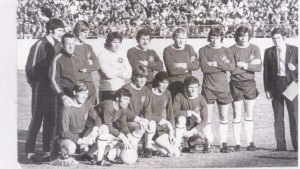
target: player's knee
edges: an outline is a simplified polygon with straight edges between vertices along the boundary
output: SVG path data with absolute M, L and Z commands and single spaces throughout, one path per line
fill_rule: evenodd
M 156 122 L 152 120 L 150 122 L 149 120 L 148 129 L 148 133 L 152 133 L 156 131 Z
M 178 118 L 178 122 L 176 126 L 178 128 L 184 128 L 186 125 L 186 117 L 182 116 L 179 116 Z
M 104 125 L 101 125 L 99 129 L 99 133 L 104 134 L 109 134 L 109 131 L 108 126 L 103 124 Z
M 98 140 L 103 141 L 107 141 L 109 136 L 109 130 L 107 126 L 108 125 L 101 125 L 99 129 L 98 136 Z
M 68 139 L 65 139 L 61 141 L 60 146 L 61 152 L 63 156 L 66 156 L 71 155 L 75 153 L 77 147 L 75 143 L 72 141 Z
M 144 130 L 137 129 L 139 130 L 134 130 L 132 133 L 133 136 L 137 138 L 141 139 L 144 133 Z

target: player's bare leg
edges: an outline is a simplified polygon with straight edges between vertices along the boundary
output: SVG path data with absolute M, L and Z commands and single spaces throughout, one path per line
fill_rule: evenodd
M 152 156 L 152 150 L 154 150 L 153 145 L 154 144 L 155 144 L 152 139 L 154 137 L 156 130 L 156 122 L 152 120 L 151 120 L 148 125 L 148 130 L 146 131 L 145 140 L 145 145 L 146 151 L 145 149 L 145 154 L 144 154 L 146 158 L 151 158 Z
M 210 139 L 211 137 L 212 141 L 214 137 L 213 136 L 211 126 L 212 116 L 214 112 L 214 104 L 207 104 L 208 120 L 207 124 L 204 128 L 203 130 L 207 133 L 207 136 L 208 134 Z M 210 148 L 210 144 L 208 144 L 208 148 Z
M 228 147 L 227 146 L 228 127 L 228 112 L 230 104 L 222 105 L 218 104 L 219 113 L 220 123 L 220 137 L 221 145 L 221 149 L 220 151 L 224 153 L 228 153 L 229 151 Z
M 138 129 L 136 130 L 135 130 L 132 132 L 133 138 L 130 140 L 137 152 L 138 148 L 138 143 L 141 139 L 143 135 L 145 132 L 144 130 Z
M 235 101 L 231 104 L 233 104 L 233 128 L 235 141 L 236 145 L 234 150 L 236 151 L 240 151 L 241 149 L 241 143 L 240 139 L 241 131 L 241 120 L 242 108 L 243 100 L 239 100 L 241 101 Z
M 155 142 L 156 144 L 161 147 L 167 150 L 168 152 L 168 156 L 173 156 L 175 153 L 174 147 L 175 146 L 171 145 L 169 138 L 169 134 L 164 134 L 160 136 L 155 140 Z
M 254 110 L 255 100 L 244 100 L 245 113 L 244 122 L 246 132 L 247 144 L 248 145 L 247 150 L 252 151 L 256 150 L 256 147 L 254 146 L 253 139 L 253 114 Z
M 178 123 L 176 125 L 175 134 L 176 142 L 175 140 L 175 145 L 179 147 L 181 146 L 182 136 L 183 138 L 184 133 L 186 130 L 186 117 L 182 116 L 179 116 L 178 119 Z

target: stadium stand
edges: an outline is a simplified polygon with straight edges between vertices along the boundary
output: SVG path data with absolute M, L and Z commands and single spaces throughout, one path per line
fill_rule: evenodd
M 185 27 L 189 33 L 189 37 L 206 37 L 210 27 L 219 25 L 222 26 L 223 30 L 227 37 L 231 37 L 236 28 L 241 25 L 247 26 L 253 29 L 255 37 L 263 37 L 270 36 L 269 33 L 274 27 L 284 27 L 290 36 L 298 36 L 298 0 L 262 0 L 258 1 L 254 0 L 17 0 L 17 35 L 19 39 L 26 38 L 37 38 L 45 35 L 45 22 L 54 17 L 62 19 L 67 26 L 67 31 L 71 31 L 73 27 L 78 20 L 86 20 L 91 26 L 90 34 L 91 38 L 101 37 L 112 31 L 119 31 L 124 37 L 134 37 L 137 30 L 143 27 L 148 27 L 152 32 L 155 37 L 170 37 L 172 32 L 179 27 Z

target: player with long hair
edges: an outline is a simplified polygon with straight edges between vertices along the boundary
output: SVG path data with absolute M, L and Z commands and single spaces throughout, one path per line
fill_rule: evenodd
M 213 27 L 209 32 L 208 38 L 209 44 L 199 49 L 200 65 L 204 75 L 203 76 L 202 95 L 206 98 L 207 102 L 208 116 L 208 123 L 205 129 L 212 134 L 211 131 L 211 121 L 214 110 L 214 103 L 217 102 L 218 107 L 219 111 L 220 127 L 220 135 L 221 147 L 220 152 L 224 153 L 228 153 L 229 151 L 227 144 L 228 126 L 228 113 L 230 104 L 232 101 L 232 97 L 230 91 L 229 84 L 227 78 L 227 71 L 233 71 L 235 64 L 232 52 L 230 49 L 223 47 L 222 43 L 224 38 L 224 36 L 221 28 L 217 27 Z
M 113 99 L 114 97 L 114 93 L 124 85 L 126 81 L 130 79 L 132 71 L 132 69 L 126 56 L 127 55 L 120 51 L 120 45 L 122 42 L 122 37 L 120 33 L 116 32 L 112 32 L 107 35 L 105 45 L 105 50 L 99 54 L 98 55 L 99 62 L 100 66 L 99 73 L 100 77 L 99 100 L 101 102 L 105 100 Z
M 150 124 L 149 133 L 150 135 L 152 132 L 154 141 L 150 148 L 154 151 L 157 151 L 165 155 L 170 156 L 179 156 L 178 151 L 179 153 L 179 148 L 175 144 L 175 139 L 174 135 L 175 123 L 173 111 L 172 100 L 171 95 L 168 89 L 169 81 L 167 73 L 165 71 L 161 71 L 156 74 L 154 79 L 150 88 L 150 105 L 146 107 L 146 112 L 151 118 Z M 151 124 L 152 121 L 155 124 Z
M 262 67 L 261 57 L 259 48 L 255 45 L 250 43 L 249 42 L 252 36 L 252 32 L 249 28 L 242 26 L 237 29 L 234 36 L 237 43 L 229 48 L 232 49 L 236 65 L 234 71 L 231 72 L 230 83 L 230 88 L 233 99 L 233 124 L 234 134 L 236 145 L 234 149 L 236 151 L 241 151 L 241 143 L 240 138 L 241 130 L 242 110 L 242 106 L 244 102 L 244 122 L 248 148 L 247 146 L 247 150 L 252 151 L 256 149 L 252 138 L 253 132 L 253 115 L 255 103 L 255 100 L 259 93 L 256 87 L 255 76 L 255 72 L 260 72 Z
M 99 63 L 97 58 L 93 50 L 92 46 L 86 43 L 86 39 L 88 38 L 90 31 L 89 25 L 86 21 L 80 20 L 75 24 L 73 31 L 76 37 L 75 40 L 75 47 L 74 54 L 76 57 L 78 61 L 78 80 L 80 81 L 84 81 L 86 85 L 87 85 L 89 89 L 89 93 L 88 100 L 91 104 L 95 105 L 97 101 L 97 96 L 95 86 L 93 82 L 92 73 L 94 71 L 98 71 L 99 69 Z

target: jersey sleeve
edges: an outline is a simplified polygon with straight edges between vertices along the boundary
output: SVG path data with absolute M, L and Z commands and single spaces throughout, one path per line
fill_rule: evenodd
M 37 78 L 36 70 L 36 66 L 38 58 L 41 54 L 40 44 L 43 42 L 39 41 L 36 44 L 31 47 L 29 52 L 25 68 L 26 75 L 27 81 L 30 84 L 32 84 L 36 82 Z
M 187 70 L 190 70 L 195 71 L 199 69 L 199 61 L 198 61 L 199 59 L 197 55 L 192 46 L 189 46 L 189 60 L 188 58 L 189 62 L 187 64 Z
M 207 124 L 208 120 L 207 103 L 205 99 L 201 96 L 200 103 L 200 108 L 201 106 L 200 113 L 201 121 L 196 127 L 197 131 L 201 131 Z
M 247 71 L 256 72 L 260 72 L 262 68 L 262 63 L 258 64 L 251 64 L 251 59 L 248 65 Z M 259 48 L 255 46 L 253 46 L 251 53 L 252 54 L 256 57 L 252 59 L 257 59 L 261 60 L 261 56 Z
M 65 94 L 61 86 L 61 66 L 59 62 L 59 58 L 61 57 L 61 54 L 57 54 L 59 55 L 55 56 L 50 66 L 50 71 L 49 71 L 51 82 L 51 86 L 59 96 L 60 97 L 64 96 Z
M 174 115 L 175 119 L 176 119 L 180 116 L 182 116 L 187 117 L 187 111 L 185 110 L 181 110 L 182 98 L 182 94 L 180 93 L 178 93 L 175 97 L 173 105 Z
M 153 57 L 154 59 L 154 61 L 149 61 L 148 63 L 148 67 L 153 70 L 158 71 L 162 70 L 163 68 L 163 63 L 157 54 L 154 50 L 151 50 L 150 52 L 150 56 L 147 57 Z
M 206 53 L 204 48 L 201 48 L 199 51 L 199 57 L 200 67 L 203 73 L 212 73 L 221 72 L 222 70 L 216 68 L 208 65 L 208 60 L 207 56 L 208 57 Z
M 167 119 L 171 124 L 174 130 L 175 128 L 175 121 L 173 108 L 172 99 L 171 95 L 169 91 L 166 91 L 167 93 L 168 98 L 167 107 L 166 106 L 167 110 Z
M 231 62 L 227 63 L 220 60 L 217 61 L 217 68 L 222 70 L 225 71 L 233 71 L 235 67 L 234 57 L 233 54 L 232 50 L 231 50 L 227 48 L 225 48 L 225 52 L 227 59 Z
M 105 106 L 101 107 L 103 106 L 99 106 L 99 109 L 101 109 L 97 112 L 101 112 L 102 116 L 103 114 L 103 118 L 102 120 L 104 124 L 108 126 L 109 132 L 111 134 L 116 137 L 118 137 L 120 135 L 120 131 L 113 126 L 113 118 L 111 110 L 110 110 Z
M 87 47 L 89 51 L 88 56 L 89 54 L 88 58 L 92 60 L 93 63 L 91 65 L 87 64 L 89 65 L 86 67 L 88 73 L 89 72 L 98 71 L 100 68 L 98 59 L 95 54 L 92 47 L 89 45 L 87 45 Z

